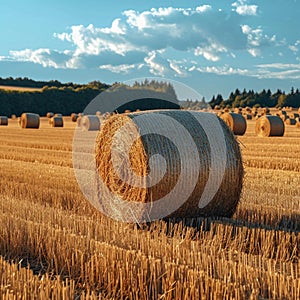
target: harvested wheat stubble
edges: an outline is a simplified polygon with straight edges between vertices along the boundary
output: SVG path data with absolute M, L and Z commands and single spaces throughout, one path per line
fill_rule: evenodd
M 8 117 L 6 116 L 0 116 L 0 125 L 3 126 L 7 126 L 8 124 Z
M 275 136 L 283 136 L 284 134 L 285 128 L 284 123 L 280 117 L 268 115 L 269 116 L 263 116 L 259 118 L 256 122 L 256 124 L 255 131 L 256 135 L 264 137 Z
M 21 128 L 29 128 L 38 129 L 40 125 L 40 118 L 38 114 L 30 113 L 22 113 L 21 117 L 20 118 L 19 125 L 20 123 Z
M 80 128 L 81 126 L 82 130 L 89 131 L 96 131 L 100 129 L 100 119 L 98 116 L 94 115 L 83 115 L 85 116 L 81 117 L 80 124 Z
M 72 113 L 71 116 L 71 120 L 72 122 L 76 122 L 78 117 L 78 114 L 74 113 Z
M 245 119 L 241 114 L 231 113 L 224 113 L 221 117 L 221 118 L 228 126 L 233 132 L 236 135 L 244 135 L 244 132 L 245 134 L 247 128 L 247 124 Z
M 105 203 L 101 203 L 101 210 L 116 219 L 134 222 L 136 220 L 143 222 L 154 219 L 159 215 L 171 217 L 232 216 L 239 201 L 242 186 L 243 170 L 240 148 L 234 136 L 226 124 L 212 113 L 163 110 L 140 113 L 121 114 L 112 116 L 103 123 L 96 139 L 95 154 L 97 177 L 98 199 L 105 199 Z M 163 168 L 161 162 L 154 162 L 153 168 L 153 154 L 165 158 L 165 164 Z M 133 204 L 132 208 L 118 206 L 118 201 Z M 154 179 L 154 183 L 149 186 L 149 179 Z M 164 212 L 171 207 L 171 211 Z M 135 209 L 135 203 L 139 208 Z M 163 213 L 158 209 L 164 209 Z M 121 163 L 116 165 L 116 161 Z
M 64 126 L 63 117 L 55 116 L 50 119 L 50 123 L 51 127 L 62 127 Z
M 47 112 L 46 117 L 50 119 L 51 118 L 55 115 L 54 114 L 53 112 Z

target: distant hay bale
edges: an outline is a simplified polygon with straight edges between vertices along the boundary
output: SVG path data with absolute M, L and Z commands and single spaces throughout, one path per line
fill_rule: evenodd
M 244 118 L 247 120 L 252 120 L 252 115 L 248 113 L 249 114 L 244 114 Z
M 255 119 L 258 120 L 261 116 L 261 114 L 256 114 Z
M 148 213 L 145 208 L 148 203 L 151 208 L 151 213 L 156 210 L 155 205 L 159 200 L 158 214 L 167 207 L 174 207 L 175 203 L 179 203 L 176 208 L 163 215 L 172 218 L 198 217 L 203 216 L 232 216 L 239 201 L 243 178 L 243 166 L 239 146 L 234 136 L 225 123 L 212 113 L 178 110 L 162 110 L 141 113 L 119 114 L 112 116 L 104 122 L 96 138 L 95 151 L 96 168 L 101 181 L 101 185 L 98 178 L 98 193 L 104 193 L 102 207 L 108 215 L 121 220 L 148 220 Z M 147 185 L 146 177 L 154 178 L 157 171 L 161 169 L 160 163 L 154 164 L 157 170 L 152 170 L 151 163 L 153 154 L 163 157 L 165 161 L 165 171 L 161 179 L 151 186 Z M 145 204 L 139 209 L 121 209 L 116 204 L 117 199 L 128 204 Z M 205 193 L 208 189 L 217 190 L 205 203 L 200 205 Z M 216 174 L 212 170 L 219 171 L 223 169 L 221 177 Z M 141 134 L 150 128 L 152 134 Z M 136 175 L 140 179 L 139 184 L 135 184 Z M 222 178 L 219 183 L 211 183 L 218 178 Z M 101 189 L 102 182 L 108 189 Z M 190 150 L 191 144 L 194 148 L 195 152 Z M 196 165 L 195 158 L 199 159 Z M 113 148 L 116 153 L 112 155 Z M 119 160 L 121 164 L 114 163 Z
M 21 117 L 20 118 L 20 123 L 21 128 L 27 128 L 38 129 L 40 125 L 40 118 L 38 114 L 30 113 L 22 113 Z
M 96 116 L 100 117 L 101 116 L 101 112 L 100 111 L 96 111 Z
M 0 125 L 3 126 L 7 126 L 8 124 L 8 117 L 6 116 L 0 116 Z
M 239 108 L 234 108 L 234 113 L 238 114 L 242 114 L 242 107 L 237 107 Z
M 81 119 L 80 124 L 80 128 L 81 126 L 82 130 L 89 131 L 96 131 L 100 129 L 100 119 L 98 116 L 94 115 L 84 115 Z
M 56 113 L 55 112 L 54 117 L 61 117 L 64 116 L 60 113 Z
M 82 116 L 81 118 L 79 115 L 76 121 L 78 127 L 80 127 L 81 123 Z
M 51 127 L 62 127 L 64 126 L 63 117 L 55 116 L 54 116 L 50 119 L 51 121 L 50 123 Z
M 82 113 L 78 113 L 78 117 L 81 117 L 85 115 Z
M 46 117 L 49 119 L 53 117 L 54 115 L 54 113 L 52 112 L 47 112 Z
M 270 113 L 270 109 L 268 107 L 264 107 L 262 110 L 262 115 L 269 115 Z
M 233 113 L 224 113 L 224 114 L 219 117 L 228 125 L 228 126 L 233 132 L 236 135 L 244 135 L 246 131 L 247 127 L 247 124 L 245 119 L 241 114 Z
M 292 118 L 288 118 L 285 120 L 285 124 L 288 125 L 295 125 L 296 124 L 296 120 Z
M 291 114 L 292 118 L 297 119 L 295 118 L 299 118 L 299 114 L 297 113 L 293 113 Z
M 123 112 L 125 113 L 129 113 L 132 112 L 128 109 L 127 109 Z
M 287 115 L 287 112 L 285 110 L 281 110 L 281 114 L 283 115 Z
M 284 123 L 280 117 L 268 115 L 269 116 L 263 116 L 256 121 L 256 125 L 255 130 L 256 135 L 264 137 L 275 136 L 283 136 L 284 134 L 285 128 Z
M 220 106 L 219 105 L 215 105 L 214 110 L 220 110 Z
M 18 117 L 14 114 L 12 114 L 11 117 L 12 120 L 16 120 L 17 118 Z
M 76 122 L 78 117 L 78 114 L 74 113 L 72 113 L 71 116 L 71 120 L 72 122 Z
M 281 120 L 285 122 L 288 118 L 289 118 L 287 114 L 283 114 L 281 115 L 280 116 Z

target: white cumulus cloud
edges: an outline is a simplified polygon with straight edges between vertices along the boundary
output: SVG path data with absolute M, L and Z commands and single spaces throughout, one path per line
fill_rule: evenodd
M 231 4 L 233 5 L 231 6 L 235 7 L 235 11 L 240 15 L 247 16 L 245 15 L 253 16 L 257 15 L 258 7 L 257 5 L 248 5 L 247 2 L 243 0 L 240 0 Z

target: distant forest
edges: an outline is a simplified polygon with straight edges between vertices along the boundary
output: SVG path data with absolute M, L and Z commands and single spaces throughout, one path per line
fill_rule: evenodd
M 27 78 L 0 78 L 0 86 L 11 86 L 22 87 L 39 88 L 40 90 L 33 91 L 6 89 L 0 89 L 0 115 L 5 115 L 9 116 L 13 114 L 19 115 L 23 112 L 34 112 L 44 116 L 48 111 L 57 112 L 68 115 L 74 112 L 79 112 L 83 111 L 87 104 L 101 92 L 112 86 L 98 81 L 93 81 L 87 84 L 62 83 L 56 80 L 46 81 L 37 81 Z M 221 93 L 214 97 L 208 102 L 211 107 L 219 106 L 222 108 L 247 107 L 284 107 L 288 106 L 293 107 L 300 107 L 300 94 L 299 89 L 292 88 L 289 94 L 278 89 L 274 94 L 269 90 L 263 90 L 258 93 L 252 90 L 246 91 L 245 89 L 241 92 L 238 88 L 233 92 L 231 92 L 228 99 L 224 99 Z M 174 88 L 171 84 L 152 80 L 150 82 L 146 79 L 143 83 L 135 82 L 132 87 L 128 87 L 128 89 L 148 89 L 153 90 L 159 93 L 165 93 L 173 99 L 177 99 Z M 180 105 L 185 108 L 190 108 L 194 109 L 206 107 L 207 105 L 204 98 L 196 101 L 196 99 L 180 101 Z M 124 84 L 116 83 L 112 87 L 119 88 L 124 88 Z

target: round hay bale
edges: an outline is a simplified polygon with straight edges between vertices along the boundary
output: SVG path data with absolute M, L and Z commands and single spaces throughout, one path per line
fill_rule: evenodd
M 80 124 L 80 128 L 81 126 L 82 130 L 89 131 L 96 131 L 100 129 L 100 119 L 98 116 L 94 115 L 84 115 L 81 119 Z
M 281 116 L 280 114 L 280 118 L 283 119 L 281 120 L 285 122 L 289 117 L 287 116 L 289 115 L 283 114 Z
M 287 115 L 287 112 L 285 110 L 281 110 L 281 114 L 283 115 Z
M 228 126 L 233 132 L 236 135 L 244 135 L 244 132 L 245 134 L 247 128 L 247 124 L 245 119 L 241 114 L 231 113 L 225 113 L 221 116 L 220 116 L 221 118 Z
M 54 115 L 54 113 L 52 112 L 47 112 L 46 117 L 49 119 L 53 117 Z
M 292 113 L 292 118 L 297 119 L 295 118 L 299 118 L 299 114 L 297 113 Z
M 55 116 L 54 116 L 50 119 L 51 121 L 50 123 L 51 127 L 62 127 L 64 126 L 63 117 Z
M 248 113 L 249 114 L 245 114 L 244 116 L 246 120 L 252 120 L 252 115 Z
M 30 113 L 22 113 L 21 117 L 20 118 L 20 123 L 21 128 L 27 128 L 38 129 L 40 125 L 40 118 L 38 114 Z
M 64 116 L 60 113 L 56 113 L 55 112 L 54 117 L 61 117 Z
M 242 108 L 240 107 L 236 108 L 234 108 L 234 113 L 238 114 L 242 114 Z
M 258 119 L 256 123 L 255 131 L 256 135 L 264 137 L 275 136 L 283 136 L 284 134 L 285 128 L 284 123 L 280 117 L 276 116 L 272 116 L 268 115 L 269 116 L 263 116 Z
M 72 122 L 76 122 L 78 117 L 78 114 L 74 113 L 72 113 L 71 116 L 71 120 Z
M 101 210 L 111 217 L 128 222 L 142 222 L 155 219 L 162 215 L 165 217 L 178 218 L 206 216 L 222 216 L 229 217 L 233 215 L 239 200 L 243 181 L 243 166 L 239 146 L 233 134 L 224 122 L 214 114 L 195 111 L 191 112 L 180 110 L 149 111 L 142 113 L 120 114 L 112 116 L 104 122 L 96 138 L 95 154 L 98 193 L 101 197 Z M 153 160 L 153 156 L 164 157 L 164 168 L 160 160 Z M 150 187 L 148 179 L 155 181 Z M 119 206 L 119 203 L 125 203 L 126 207 Z M 129 210 L 128 205 L 134 205 Z M 209 189 L 210 196 L 206 194 Z M 102 184 L 106 187 L 103 191 Z
M 285 124 L 288 125 L 295 125 L 296 124 L 296 120 L 292 118 L 288 118 L 285 120 Z
M 0 125 L 3 126 L 7 126 L 8 124 L 8 117 L 6 116 L 0 116 Z
M 96 111 L 96 116 L 100 117 L 101 116 L 101 112 L 100 111 Z
M 14 114 L 12 114 L 11 117 L 12 120 L 16 120 L 17 118 L 18 117 Z
M 81 118 L 79 115 L 76 121 L 78 127 L 80 127 L 81 123 L 82 116 Z
M 84 113 L 78 113 L 78 117 L 80 117 L 84 116 Z

